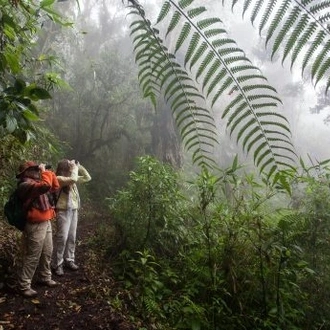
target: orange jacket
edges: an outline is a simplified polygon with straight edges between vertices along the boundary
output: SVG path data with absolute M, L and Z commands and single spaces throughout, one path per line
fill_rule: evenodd
M 29 178 L 18 184 L 19 194 L 27 201 L 26 205 L 31 205 L 31 200 L 33 205 L 29 208 L 27 216 L 27 221 L 32 222 L 41 222 L 49 220 L 55 218 L 55 210 L 53 206 L 49 203 L 47 194 L 46 198 L 47 204 L 47 209 L 42 209 L 35 207 L 35 206 L 39 199 L 44 197 L 48 192 L 54 192 L 60 188 L 60 185 L 54 172 L 45 170 L 40 172 L 40 180 L 36 180 Z

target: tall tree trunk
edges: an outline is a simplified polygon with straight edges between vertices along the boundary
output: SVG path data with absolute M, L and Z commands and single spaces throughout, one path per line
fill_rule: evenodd
M 176 130 L 171 112 L 164 102 L 160 104 L 158 110 L 155 117 L 151 131 L 151 139 L 152 151 L 155 156 L 162 161 L 171 165 L 177 168 L 181 167 L 183 162 L 182 149 L 178 135 Z

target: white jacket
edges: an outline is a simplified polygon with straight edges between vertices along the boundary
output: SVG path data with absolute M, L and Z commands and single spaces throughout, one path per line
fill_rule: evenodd
M 80 209 L 80 199 L 78 189 L 76 183 L 84 183 L 90 181 L 91 177 L 87 170 L 83 166 L 79 164 L 80 165 L 74 167 L 69 177 L 63 176 L 57 176 L 57 178 L 61 188 L 68 186 L 72 187 L 71 188 L 68 194 L 61 190 L 56 206 L 56 209 L 62 210 L 73 209 Z

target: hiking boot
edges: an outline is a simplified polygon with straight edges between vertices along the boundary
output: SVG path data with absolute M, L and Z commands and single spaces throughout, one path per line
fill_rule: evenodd
M 55 281 L 51 279 L 47 279 L 49 280 L 40 280 L 38 283 L 42 285 L 44 285 L 50 287 L 54 287 L 58 285 L 59 284 Z
M 23 295 L 24 297 L 31 298 L 37 296 L 38 293 L 36 293 L 38 292 L 30 288 L 29 289 L 23 290 L 20 292 L 22 296 Z
M 79 269 L 79 266 L 74 263 L 73 261 L 70 261 L 65 263 L 65 267 L 73 271 L 75 271 Z
M 53 273 L 57 275 L 58 276 L 62 276 L 64 275 L 63 266 L 61 265 L 55 268 L 53 268 Z

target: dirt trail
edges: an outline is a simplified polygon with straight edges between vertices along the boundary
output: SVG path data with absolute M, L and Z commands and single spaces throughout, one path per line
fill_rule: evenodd
M 87 261 L 90 260 L 90 252 L 86 243 L 88 237 L 92 237 L 94 233 L 95 227 L 91 225 L 91 219 L 81 214 L 77 234 L 78 238 L 77 243 L 77 263 L 81 266 L 79 270 L 75 272 L 67 270 L 63 277 L 54 276 L 54 280 L 58 281 L 59 285 L 55 288 L 51 288 L 40 286 L 33 284 L 33 288 L 38 291 L 38 296 L 32 299 L 24 298 L 14 291 L 7 288 L 0 291 L 0 330 L 18 329 L 31 330 L 65 330 L 70 329 L 83 330 L 87 329 L 122 330 L 134 330 L 138 328 L 129 323 L 126 316 L 121 312 L 115 311 L 111 306 L 110 301 L 112 296 L 111 291 L 116 291 L 116 286 L 113 280 L 103 274 L 97 274 Z

